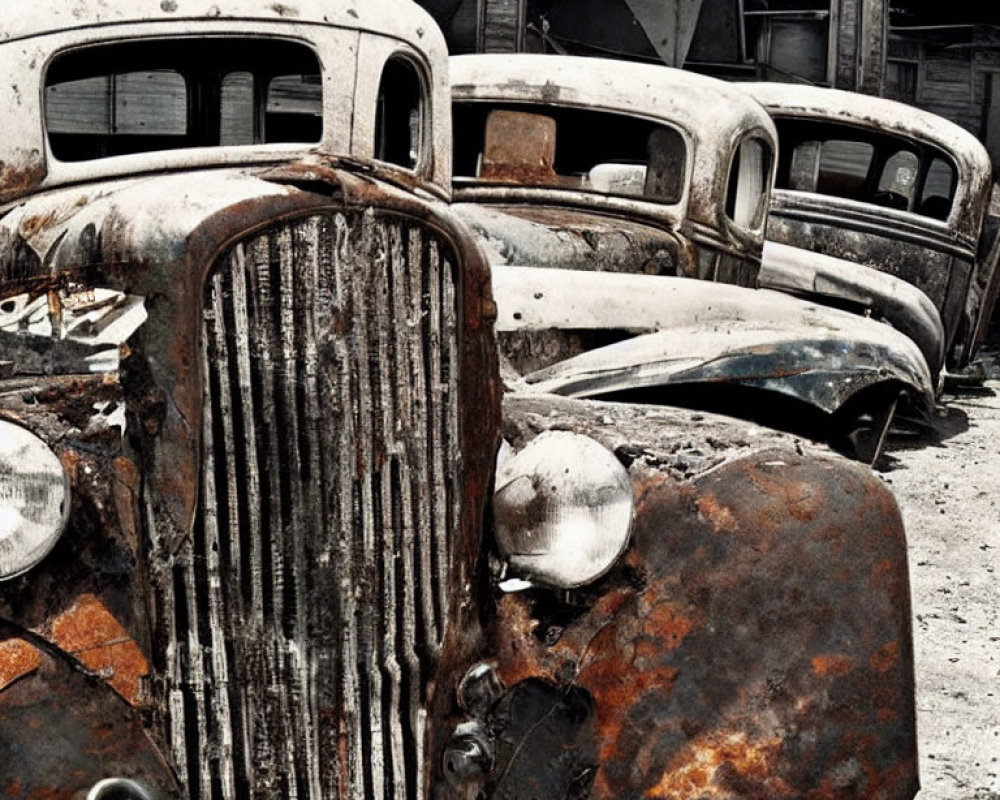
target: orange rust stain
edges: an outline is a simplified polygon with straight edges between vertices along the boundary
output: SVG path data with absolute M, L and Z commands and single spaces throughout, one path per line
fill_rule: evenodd
M 677 608 L 675 604 L 667 602 L 662 602 L 646 612 L 644 626 L 646 630 L 654 633 L 658 650 L 675 650 L 695 626 L 694 622 Z
M 29 674 L 38 668 L 41 663 L 41 655 L 35 647 L 21 639 L 8 639 L 0 643 L 0 692 L 5 689 L 18 679 Z
M 737 532 L 739 528 L 738 522 L 729 508 L 720 504 L 717 496 L 711 493 L 698 498 L 697 505 L 699 511 L 713 526 L 715 533 L 728 532 Z
M 762 492 L 777 499 L 789 516 L 801 522 L 811 522 L 822 509 L 823 503 L 822 495 L 813 484 L 802 481 L 792 480 L 788 472 L 784 470 L 770 474 L 762 469 L 762 464 L 748 470 L 748 476 L 757 488 Z
M 688 744 L 671 762 L 664 771 L 658 784 L 647 792 L 647 796 L 664 800 L 687 800 L 694 796 L 705 799 L 733 797 L 730 785 L 734 775 L 759 787 L 759 796 L 773 798 L 792 797 L 797 793 L 776 774 L 783 743 L 779 737 L 752 741 L 745 732 L 717 732 L 699 737 Z M 716 778 L 724 767 L 725 783 L 717 783 Z
M 148 665 L 138 645 L 104 605 L 94 595 L 81 595 L 73 606 L 51 622 L 51 640 L 68 653 L 74 656 L 90 670 L 104 678 L 112 688 L 131 704 L 137 705 L 140 678 L 147 675 L 149 671 Z
M 848 674 L 853 671 L 855 667 L 855 663 L 853 659 L 847 656 L 841 655 L 826 655 L 824 656 L 817 656 L 812 659 L 812 669 L 815 674 L 822 677 L 829 676 L 843 676 Z
M 136 498 L 138 491 L 139 477 L 138 472 L 133 462 L 126 458 L 120 457 L 113 462 L 112 491 L 118 518 L 123 532 L 134 553 L 138 554 L 139 546 L 138 524 L 136 512 Z
M 870 665 L 873 670 L 881 674 L 889 672 L 897 663 L 900 655 L 900 646 L 898 641 L 894 640 L 875 651 L 869 659 Z
M 879 723 L 884 725 L 893 724 L 898 721 L 899 715 L 896 710 L 889 708 L 881 708 L 876 711 L 876 716 Z
M 21 233 L 24 238 L 30 239 L 41 231 L 52 226 L 58 222 L 58 216 L 55 210 L 53 210 L 44 215 L 40 215 L 30 216 L 24 219 L 21 224 Z

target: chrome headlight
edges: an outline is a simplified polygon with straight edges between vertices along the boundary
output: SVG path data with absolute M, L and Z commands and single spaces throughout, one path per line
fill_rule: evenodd
M 589 437 L 568 432 L 550 431 L 538 436 L 520 451 L 506 458 L 499 466 L 493 503 L 498 547 L 516 576 L 561 588 L 575 588 L 596 580 L 612 566 L 627 546 L 634 510 L 631 484 L 626 470 L 609 450 Z
M 56 454 L 39 438 L 21 426 L 0 420 L 0 580 L 12 578 L 34 567 L 52 548 L 63 531 L 68 517 L 70 492 L 68 478 Z

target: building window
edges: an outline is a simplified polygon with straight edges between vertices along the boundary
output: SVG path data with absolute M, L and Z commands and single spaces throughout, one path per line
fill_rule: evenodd
M 796 78 L 819 84 L 830 83 L 829 58 L 831 35 L 831 0 L 744 0 L 743 18 L 747 60 L 755 63 L 764 78 Z

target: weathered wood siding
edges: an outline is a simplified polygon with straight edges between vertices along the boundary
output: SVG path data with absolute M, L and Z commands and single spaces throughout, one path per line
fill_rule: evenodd
M 523 24 L 523 0 L 484 0 L 482 48 L 484 52 L 517 52 L 520 48 L 521 31 Z

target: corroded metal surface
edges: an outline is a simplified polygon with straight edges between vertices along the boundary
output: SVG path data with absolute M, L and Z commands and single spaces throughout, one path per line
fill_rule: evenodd
M 30 645 L 34 668 L 0 689 L 0 789 L 4 796 L 21 800 L 41 797 L 65 800 L 79 797 L 98 781 L 110 775 L 137 778 L 146 789 L 165 800 L 182 797 L 171 772 L 144 731 L 140 714 L 131 708 L 98 677 L 85 675 L 70 659 L 51 650 L 41 640 L 34 639 Z M 0 653 L 13 646 L 26 647 L 23 636 L 7 626 L 0 626 Z
M 592 713 L 576 715 L 576 738 L 553 739 L 525 730 L 518 743 L 522 756 L 498 762 L 488 780 L 499 797 L 530 797 L 534 779 L 529 768 L 544 762 L 573 765 L 569 782 L 593 797 L 716 797 L 911 798 L 917 789 L 912 664 L 905 540 L 895 502 L 881 483 L 864 469 L 783 449 L 764 451 L 711 468 L 711 460 L 685 472 L 694 479 L 679 480 L 655 467 L 673 436 L 658 444 L 647 421 L 645 456 L 629 461 L 638 509 L 632 546 L 622 564 L 597 584 L 562 600 L 541 590 L 496 596 L 496 616 L 488 630 L 497 674 L 509 688 L 539 681 L 565 692 L 584 692 L 593 700 Z M 611 406 L 578 416 L 574 405 L 548 409 L 543 399 L 523 400 L 508 410 L 505 435 L 515 443 L 539 428 L 570 427 L 615 447 L 619 421 L 631 433 L 629 421 L 601 419 Z M 701 445 L 689 422 L 686 433 L 694 450 L 712 450 L 708 424 Z M 510 716 L 499 706 L 492 712 L 501 728 Z
M 477 235 L 488 252 L 494 265 L 557 268 L 621 273 L 626 272 L 669 276 L 689 274 L 695 269 L 695 258 L 689 243 L 666 226 L 557 206 L 503 206 L 458 203 L 453 206 L 456 213 Z
M 454 587 L 470 584 L 479 558 L 483 505 L 493 465 L 499 409 L 491 322 L 495 315 L 486 265 L 473 242 L 445 211 L 415 199 L 410 192 L 315 161 L 302 167 L 265 171 L 261 180 L 250 171 L 164 177 L 153 181 L 126 181 L 27 202 L 0 222 L 6 296 L 40 296 L 67 281 L 81 290 L 106 289 L 145 299 L 148 316 L 118 350 L 117 370 L 89 377 L 45 375 L 17 369 L 0 384 L 1 413 L 31 427 L 56 450 L 71 476 L 74 504 L 70 527 L 48 559 L 29 575 L 0 587 L 0 614 L 76 657 L 78 668 L 141 708 L 151 718 L 171 717 L 181 729 L 187 712 L 156 691 L 168 654 L 162 623 L 182 613 L 150 588 L 171 583 L 171 572 L 193 558 L 194 536 L 204 543 L 200 484 L 205 383 L 201 353 L 205 281 L 221 249 L 278 221 L 378 208 L 408 230 L 428 232 L 454 273 L 449 296 L 451 324 L 432 335 L 401 320 L 398 335 L 414 335 L 413 353 L 451 341 L 441 377 L 428 379 L 427 398 L 415 398 L 413 411 L 422 426 L 431 415 L 448 428 L 451 440 L 436 460 L 455 483 L 452 500 L 438 516 L 450 532 L 440 553 L 451 569 L 431 594 L 441 638 L 454 638 L 439 674 L 437 652 L 424 653 L 412 689 L 422 686 L 405 738 L 386 726 L 386 767 L 397 754 L 388 750 L 407 741 L 406 765 L 396 763 L 398 785 L 413 797 L 420 790 L 417 775 L 423 721 L 436 701 L 427 691 L 436 676 L 460 670 L 468 632 L 475 629 L 475 609 L 452 601 Z M 8 652 L 3 674 L 12 687 L 39 671 L 29 651 L 17 645 Z M 370 775 L 359 767 L 338 777 L 343 796 L 365 792 Z M 206 623 L 222 600 L 203 597 L 206 583 L 192 586 Z M 376 336 L 358 363 L 365 366 L 386 355 Z M 334 337 L 346 335 L 348 318 L 330 320 Z M 148 228 L 133 223 L 140 208 L 158 223 Z M 403 250 L 423 265 L 425 257 L 406 240 Z M 333 715 L 333 726 L 354 724 L 350 716 Z M 379 464 L 393 456 L 379 449 L 369 454 Z M 398 359 L 381 365 L 393 375 L 403 366 Z M 83 778 L 66 783 L 76 791 L 87 786 Z M 386 514 L 396 497 L 379 499 Z M 290 680 L 280 691 L 295 693 L 297 684 Z M 244 667 L 252 672 L 262 666 L 250 658 Z M 207 798 L 215 790 L 206 783 L 199 791 Z M 351 382 L 344 402 L 358 396 Z M 421 520 L 431 509 L 413 505 Z M 201 177 L 205 191 L 189 194 Z M 350 312 L 364 319 L 363 302 Z M 381 256 L 373 241 L 373 264 Z M 178 208 L 177 197 L 191 197 Z
M 774 150 L 776 133 L 769 117 L 743 93 L 724 83 L 688 72 L 649 65 L 588 58 L 521 55 L 457 56 L 450 59 L 453 98 L 456 103 L 519 104 L 542 108 L 547 104 L 627 115 L 637 115 L 683 131 L 689 150 L 680 202 L 660 203 L 561 188 L 501 185 L 491 186 L 464 179 L 456 182 L 456 200 L 500 204 L 544 203 L 564 207 L 588 208 L 624 219 L 646 219 L 665 226 L 674 225 L 688 240 L 713 253 L 723 253 L 745 262 L 747 274 L 733 268 L 734 278 L 718 278 L 752 286 L 759 263 L 763 223 L 752 231 L 736 225 L 727 217 L 726 202 L 728 171 L 719 169 L 718 164 L 731 164 L 738 141 L 753 136 Z M 774 164 L 768 165 L 768 176 L 773 175 Z

